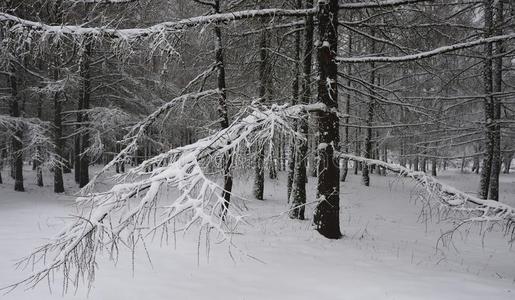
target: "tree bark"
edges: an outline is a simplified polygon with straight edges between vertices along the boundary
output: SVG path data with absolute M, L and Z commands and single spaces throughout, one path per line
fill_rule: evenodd
M 224 129 L 229 127 L 229 122 L 227 105 L 226 84 L 226 80 L 224 60 L 224 56 L 222 34 L 220 26 L 216 25 L 214 26 L 215 44 L 215 60 L 217 72 L 217 86 L 220 91 L 220 94 L 218 100 L 218 115 L 220 119 L 220 127 Z M 223 180 L 224 182 L 222 196 L 224 200 L 222 211 L 222 216 L 224 219 L 229 208 L 231 197 L 233 182 L 231 171 L 232 167 L 232 152 L 230 151 L 224 155 L 223 164 Z M 220 13 L 220 0 L 214 0 L 214 13 Z
M 294 68 L 294 79 L 292 87 L 292 99 L 291 104 L 293 105 L 297 104 L 299 96 L 300 76 L 300 55 L 301 51 L 300 49 L 301 35 L 300 31 L 295 32 L 294 53 L 294 57 L 295 61 Z M 290 142 L 289 156 L 288 160 L 287 197 L 289 203 L 290 200 L 292 190 L 295 171 L 296 159 L 296 150 L 295 141 L 293 138 Z M 302 0 L 297 0 L 296 4 L 296 8 L 302 8 Z M 294 127 L 296 131 L 298 126 L 296 121 L 295 122 Z
M 62 103 L 60 99 L 60 92 L 54 92 L 54 136 L 55 152 L 60 163 L 54 167 L 54 193 L 60 193 L 64 192 L 63 172 L 63 168 L 62 164 L 64 163 L 63 158 L 63 150 L 62 127 Z M 58 81 L 59 77 L 59 72 L 56 60 L 56 64 L 54 67 L 54 80 Z
M 512 152 L 508 152 L 510 153 L 505 153 L 504 158 L 504 168 L 503 173 L 505 174 L 509 174 L 510 172 L 511 163 L 513 159 L 514 153 Z
M 350 153 L 349 144 L 350 140 L 349 135 L 349 128 L 348 123 L 349 125 L 350 105 L 350 91 L 347 91 L 345 98 L 345 115 L 344 122 L 346 125 L 344 128 L 344 145 L 345 153 Z M 345 157 L 342 162 L 342 168 L 340 177 L 340 181 L 344 182 L 346 180 L 348 173 L 348 168 L 349 160 Z M 353 55 L 352 54 L 352 46 L 353 38 L 352 31 L 349 30 L 349 35 L 347 47 L 347 51 L 349 56 Z M 352 65 L 348 63 L 346 70 L 347 74 L 351 75 L 352 71 Z M 347 81 L 347 86 L 350 88 L 352 84 L 350 78 Z M 352 22 L 352 16 L 351 19 Z
M 89 119 L 87 112 L 82 115 L 82 124 L 83 130 L 80 137 L 80 147 L 81 151 L 80 155 L 79 182 L 79 187 L 83 187 L 89 183 L 89 168 L 90 160 L 87 151 L 90 145 L 89 123 L 88 125 Z M 82 102 L 82 109 L 86 111 L 90 109 L 91 85 L 91 73 L 90 69 L 91 53 L 91 48 L 92 46 L 90 42 L 86 43 L 82 59 L 81 74 L 83 82 L 81 94 Z
M 268 55 L 267 51 L 268 43 L 267 31 L 263 29 L 262 33 L 260 37 L 260 46 L 259 53 L 260 57 L 259 74 L 259 98 L 261 102 L 265 102 L 267 96 L 267 85 L 268 87 L 267 77 L 271 74 L 267 74 L 268 68 Z M 259 200 L 264 200 L 264 168 L 265 150 L 264 145 L 258 145 L 257 153 L 255 163 L 254 197 Z M 267 27 L 264 24 L 263 27 Z
M 318 1 L 319 8 L 318 13 L 319 35 L 320 41 L 317 45 L 318 77 L 318 101 L 326 105 L 328 109 L 320 113 L 318 123 L 320 145 L 318 147 L 319 156 L 317 193 L 318 203 L 315 210 L 314 223 L 318 232 L 329 239 L 337 239 L 341 237 L 339 218 L 340 207 L 339 200 L 339 167 L 335 158 L 335 151 L 339 151 L 339 120 L 337 114 L 338 103 L 337 66 L 335 59 L 338 53 L 338 0 Z
M 493 102 L 493 123 L 494 121 L 492 136 L 493 140 L 492 167 L 490 176 L 489 199 L 499 201 L 499 175 L 501 171 L 501 122 L 501 107 L 502 105 L 500 95 L 492 96 Z M 500 41 L 495 43 L 495 57 L 493 60 L 493 64 L 494 70 L 492 87 L 494 93 L 502 93 L 502 77 L 503 43 Z M 503 5 L 502 1 L 497 1 L 495 5 L 495 35 L 502 35 L 503 33 L 502 27 L 504 22 L 503 11 Z
M 305 114 L 298 119 L 297 128 L 298 132 L 305 140 L 297 139 L 296 151 L 296 160 L 294 170 L 294 176 L 290 200 L 291 203 L 290 218 L 303 220 L 305 216 L 304 217 L 306 198 L 306 191 L 307 175 L 306 164 L 308 144 L 308 116 Z M 302 104 L 309 104 L 311 96 L 310 82 L 312 70 L 312 57 L 313 47 L 314 25 L 314 21 L 312 16 L 307 16 L 305 20 L 306 25 L 305 29 L 303 62 L 302 83 Z M 306 4 L 306 8 L 313 8 L 313 0 L 307 0 Z
M 490 186 L 490 181 L 494 148 L 494 142 L 493 125 L 494 113 L 492 91 L 493 91 L 492 80 L 493 75 L 492 68 L 492 60 L 493 48 L 491 42 L 485 45 L 484 53 L 485 57 L 483 72 L 483 80 L 485 97 L 484 101 L 485 123 L 485 135 L 486 139 L 485 148 L 486 153 L 483 159 L 483 166 L 481 170 L 480 185 L 478 195 L 482 199 L 487 199 Z M 493 0 L 484 0 L 485 37 L 490 37 L 492 33 L 493 23 L 493 17 L 492 6 Z
M 22 140 L 23 136 L 23 132 L 21 129 L 17 129 L 11 139 L 12 151 L 11 156 L 13 160 L 12 168 L 15 182 L 13 190 L 23 192 L 24 190 L 23 167 L 23 156 L 22 151 L 23 147 Z M 21 116 L 21 112 L 19 106 L 19 97 L 16 72 L 16 69 L 13 67 L 11 71 L 11 75 L 9 77 L 10 85 L 12 96 L 10 103 L 10 115 L 17 118 Z
M 370 159 L 373 157 L 372 140 L 372 133 L 373 135 L 372 125 L 374 116 L 375 104 L 374 91 L 374 87 L 376 80 L 375 62 L 370 63 L 370 72 L 369 83 L 371 84 L 371 88 L 367 111 L 367 117 L 366 122 L 367 130 L 366 128 L 365 147 L 365 152 L 364 154 L 365 158 Z M 365 186 L 370 186 L 370 178 L 369 174 L 370 172 L 370 168 L 367 164 L 363 164 L 362 177 L 362 181 Z M 371 53 L 376 53 L 376 45 L 375 40 L 371 40 Z M 376 30 L 372 29 L 371 36 L 374 36 Z

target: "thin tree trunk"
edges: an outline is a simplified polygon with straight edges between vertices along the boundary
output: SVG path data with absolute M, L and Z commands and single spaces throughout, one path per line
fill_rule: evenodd
M 220 92 L 218 100 L 218 113 L 220 120 L 220 127 L 224 129 L 229 127 L 229 122 L 227 106 L 226 85 L 223 44 L 221 28 L 218 26 L 214 26 L 215 42 L 215 59 L 217 67 L 217 85 Z M 222 215 L 224 219 L 230 204 L 233 182 L 231 171 L 232 167 L 232 152 L 230 151 L 224 155 L 223 166 L 223 171 L 224 189 L 222 196 L 224 199 Z M 215 13 L 220 13 L 220 0 L 214 0 L 214 9 Z
M 12 152 L 11 156 L 13 161 L 12 168 L 15 182 L 14 187 L 14 191 L 24 191 L 23 170 L 23 159 L 22 150 L 23 146 L 22 144 L 23 130 L 16 130 L 14 134 L 11 138 L 11 146 Z M 16 72 L 15 68 L 13 67 L 9 78 L 12 96 L 10 103 L 10 115 L 17 118 L 21 116 L 19 105 L 19 98 L 17 81 Z
M 492 92 L 493 91 L 492 80 L 492 60 L 493 48 L 491 43 L 487 43 L 484 51 L 485 59 L 483 71 L 483 80 L 485 97 L 484 101 L 485 121 L 485 134 L 486 140 L 485 149 L 486 153 L 483 159 L 483 166 L 481 172 L 480 184 L 478 196 L 483 199 L 487 199 L 489 191 L 494 147 L 493 121 L 494 117 L 494 112 Z M 485 37 L 491 37 L 493 25 L 493 17 L 492 6 L 493 0 L 484 0 L 485 35 Z
M 297 127 L 298 133 L 305 139 L 297 139 L 297 149 L 295 166 L 294 171 L 294 176 L 290 198 L 291 205 L 290 218 L 303 220 L 305 216 L 304 217 L 306 198 L 306 185 L 307 181 L 306 166 L 306 162 L 308 146 L 308 116 L 306 114 L 298 119 Z M 302 104 L 309 104 L 311 96 L 310 81 L 312 70 L 312 57 L 313 47 L 314 25 L 314 21 L 312 16 L 307 16 L 305 20 L 306 25 L 305 29 L 303 61 L 302 96 Z M 307 0 L 306 4 L 306 8 L 313 8 L 313 0 Z
M 54 167 L 54 193 L 60 193 L 64 192 L 63 172 L 62 168 L 63 158 L 63 151 L 62 128 L 62 104 L 59 98 L 59 92 L 54 92 L 54 136 L 55 152 L 57 156 L 60 161 L 61 162 Z M 59 71 L 57 67 L 58 66 L 54 66 L 54 80 L 58 80 L 59 76 Z
M 263 29 L 260 39 L 260 48 L 259 53 L 260 57 L 259 74 L 259 97 L 261 102 L 265 102 L 267 95 L 267 85 L 268 87 L 267 77 L 271 74 L 267 74 L 268 68 L 268 55 L 267 51 L 268 43 L 267 31 Z M 257 154 L 255 164 L 254 197 L 259 200 L 264 200 L 264 168 L 265 150 L 264 145 L 258 145 Z
M 373 157 L 372 148 L 372 135 L 373 133 L 372 126 L 374 115 L 375 104 L 374 91 L 374 87 L 376 80 L 375 63 L 372 62 L 370 65 L 370 73 L 369 82 L 371 85 L 371 89 L 368 106 L 367 113 L 366 125 L 367 127 L 366 131 L 365 144 L 365 152 L 364 154 L 365 158 L 371 159 Z M 370 186 L 370 178 L 369 174 L 370 172 L 370 168 L 367 164 L 363 164 L 362 177 L 362 181 L 365 186 Z M 376 45 L 375 40 L 371 40 L 371 53 L 376 53 Z M 371 36 L 374 36 L 376 30 L 372 29 Z
M 355 130 L 355 155 L 357 156 L 361 156 L 360 149 L 359 134 L 360 128 L 356 129 Z M 361 163 L 354 161 L 354 175 L 357 175 Z
M 90 160 L 87 151 L 90 145 L 89 136 L 89 118 L 87 112 L 82 115 L 82 124 L 83 130 L 80 139 L 80 147 L 81 151 L 80 160 L 80 166 L 79 170 L 80 174 L 79 179 L 79 187 L 83 187 L 89 183 L 89 166 Z M 85 45 L 82 61 L 81 70 L 81 75 L 83 82 L 81 94 L 82 102 L 82 110 L 90 110 L 91 82 L 90 68 L 91 54 L 91 49 L 92 45 L 88 41 Z
M 301 54 L 300 46 L 301 34 L 299 30 L 295 34 L 295 40 L 294 44 L 295 46 L 294 57 L 295 61 L 294 68 L 294 76 L 295 76 L 292 87 L 292 105 L 297 104 L 299 96 L 300 76 L 300 52 Z M 291 193 L 293 187 L 293 183 L 295 171 L 296 159 L 296 150 L 295 141 L 293 138 L 290 142 L 289 156 L 288 161 L 288 177 L 287 196 L 288 202 L 290 201 Z M 297 0 L 296 4 L 296 8 L 302 8 L 302 0 Z M 297 124 L 295 120 L 294 129 L 297 130 Z
M 344 145 L 345 153 L 350 153 L 349 144 L 349 128 L 348 123 L 349 125 L 350 105 L 350 91 L 347 90 L 345 100 L 345 115 L 344 122 L 346 125 L 344 128 Z M 342 162 L 342 168 L 341 172 L 340 181 L 344 182 L 346 180 L 348 172 L 348 168 L 349 160 L 345 157 Z M 352 31 L 349 31 L 349 36 L 347 46 L 347 51 L 349 55 L 352 55 L 352 46 L 353 38 Z M 348 63 L 346 71 L 348 75 L 352 74 L 352 65 Z M 350 88 L 352 84 L 350 78 L 347 81 L 347 86 Z M 352 16 L 351 19 L 352 22 Z
M 320 144 L 317 148 L 319 155 L 317 195 L 318 203 L 315 210 L 314 223 L 318 232 L 327 238 L 336 239 L 341 237 L 339 218 L 340 208 L 339 199 L 339 167 L 335 162 L 335 151 L 339 151 L 339 122 L 337 114 L 338 103 L 337 66 L 335 59 L 338 53 L 338 0 L 318 1 L 319 9 L 318 13 L 319 37 L 321 43 L 317 45 L 318 51 L 317 55 L 318 67 L 318 101 L 326 105 L 328 109 L 320 113 L 318 123 Z
M 493 115 L 494 119 L 493 136 L 492 135 L 493 141 L 492 166 L 490 177 L 490 182 L 489 199 L 499 201 L 499 175 L 501 171 L 501 126 L 500 122 L 501 116 L 501 100 L 500 96 L 493 96 Z M 493 80 L 493 84 L 492 88 L 494 93 L 502 93 L 502 65 L 503 43 L 498 41 L 495 45 L 495 56 L 493 63 L 494 69 Z M 503 11 L 503 5 L 502 1 L 497 1 L 495 5 L 495 26 L 496 28 L 495 35 L 502 35 L 503 33 L 502 27 L 504 22 Z
M 512 163 L 514 153 L 512 152 L 508 153 L 507 152 L 504 156 L 504 168 L 503 172 L 504 174 L 508 174 L 510 173 L 511 161 Z

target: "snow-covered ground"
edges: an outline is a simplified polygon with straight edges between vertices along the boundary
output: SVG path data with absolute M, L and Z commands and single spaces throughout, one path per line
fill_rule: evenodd
M 284 173 L 280 180 L 267 182 L 264 201 L 247 202 L 250 225 L 239 228 L 238 234 L 233 234 L 233 242 L 239 249 L 232 248 L 229 252 L 226 244 L 218 245 L 213 242 L 208 257 L 204 242 L 200 245 L 194 231 L 184 237 L 179 235 L 176 244 L 160 245 L 159 240 L 148 244 L 152 264 L 143 251 L 138 253 L 133 266 L 129 252 L 121 256 L 116 267 L 106 259 L 102 259 L 89 299 L 123 300 L 198 299 L 464 299 L 515 299 L 515 252 L 500 233 L 491 232 L 482 237 L 476 229 L 456 234 L 450 247 L 436 247 L 439 235 L 453 227 L 450 223 L 420 222 L 420 204 L 413 200 L 414 185 L 410 182 L 392 175 L 385 177 L 371 176 L 372 187 L 366 188 L 360 184 L 360 177 L 351 175 L 349 181 L 342 184 L 341 225 L 345 237 L 340 240 L 326 240 L 311 229 L 311 219 L 304 221 L 291 221 L 286 214 Z M 8 181 L 0 186 L 0 287 L 23 277 L 28 271 L 13 271 L 13 262 L 59 230 L 66 221 L 65 217 L 73 212 L 73 189 L 66 195 L 55 196 L 51 186 L 39 188 L 32 183 L 34 175 L 27 169 L 26 178 L 26 193 L 15 193 L 5 171 L 2 176 Z M 73 290 L 62 298 L 58 280 L 51 295 L 45 281 L 34 290 L 16 290 L 0 299 L 86 299 L 88 295 L 86 288 L 80 288 L 74 295 Z M 474 174 L 462 174 L 452 170 L 439 176 L 442 180 L 470 193 L 476 190 L 478 179 Z M 515 175 L 503 175 L 501 179 L 501 200 L 515 206 Z M 235 186 L 245 196 L 250 198 L 250 183 L 243 181 Z M 310 178 L 309 189 L 310 199 L 314 198 L 315 178 Z M 72 175 L 67 173 L 67 186 L 72 187 Z M 51 177 L 49 173 L 45 179 L 50 183 Z M 311 217 L 311 206 L 306 215 Z

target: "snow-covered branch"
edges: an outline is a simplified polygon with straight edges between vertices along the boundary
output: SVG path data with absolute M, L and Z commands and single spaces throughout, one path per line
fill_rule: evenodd
M 413 4 L 424 2 L 433 2 L 436 0 L 390 0 L 388 1 L 372 1 L 352 3 L 344 3 L 339 5 L 340 10 L 341 9 L 359 9 L 376 8 L 380 8 L 396 6 L 404 5 Z
M 414 171 L 397 164 L 388 163 L 383 161 L 370 159 L 342 153 L 340 157 L 354 161 L 385 168 L 393 172 L 413 179 L 424 188 L 426 199 L 434 201 L 439 204 L 440 208 L 455 213 L 459 224 L 478 222 L 492 224 L 497 223 L 501 224 L 510 238 L 510 242 L 514 242 L 515 216 L 515 208 L 497 201 L 491 200 L 484 200 L 461 191 L 438 180 L 434 177 L 430 176 L 423 172 Z
M 44 36 L 55 35 L 82 35 L 94 37 L 103 36 L 113 38 L 117 38 L 129 41 L 154 35 L 183 30 L 192 27 L 203 25 L 224 23 L 234 21 L 252 18 L 267 17 L 271 18 L 288 17 L 300 17 L 315 14 L 317 10 L 316 8 L 308 9 L 296 9 L 298 10 L 271 8 L 265 9 L 249 10 L 200 16 L 174 21 L 161 23 L 145 28 L 118 29 L 103 27 L 88 27 L 69 25 L 48 25 L 41 22 L 37 22 L 24 19 L 5 13 L 0 13 L 0 23 L 5 23 L 10 27 L 11 31 L 26 29 L 39 32 Z
M 126 145 L 114 158 L 97 173 L 83 189 L 84 194 L 93 189 L 97 179 L 109 169 L 118 163 L 123 162 L 136 151 L 143 138 L 147 133 L 148 128 L 154 124 L 162 115 L 170 113 L 175 108 L 183 106 L 185 102 L 195 100 L 213 95 L 218 94 L 220 90 L 207 90 L 202 92 L 185 94 L 175 98 L 167 102 L 145 118 L 133 126 L 125 136 L 121 143 Z
M 460 43 L 441 47 L 428 51 L 408 55 L 392 57 L 375 56 L 361 57 L 351 57 L 347 58 L 343 57 L 338 57 L 336 58 L 338 62 L 349 63 L 360 63 L 383 62 L 389 63 L 402 62 L 407 62 L 427 58 L 446 53 L 458 50 L 465 49 L 489 43 L 492 43 L 500 41 L 505 41 L 515 39 L 515 35 L 513 32 L 512 34 L 502 35 L 479 39 L 467 42 Z
M 62 271 L 65 290 L 69 283 L 76 285 L 83 279 L 90 283 L 94 278 L 97 254 L 102 250 L 107 250 L 112 259 L 116 259 L 120 246 L 127 246 L 131 251 L 135 251 L 137 245 L 145 242 L 145 238 L 159 230 L 168 235 L 169 224 L 181 223 L 181 229 L 172 231 L 186 231 L 194 226 L 205 232 L 215 232 L 222 241 L 231 242 L 226 237 L 227 231 L 232 231 L 243 219 L 240 209 L 234 204 L 227 210 L 222 195 L 223 189 L 211 178 L 206 175 L 203 169 L 207 166 L 217 164 L 229 151 L 234 156 L 271 142 L 276 134 L 297 137 L 297 133 L 291 125 L 291 120 L 306 112 L 304 106 L 295 106 L 291 107 L 274 105 L 270 108 L 251 107 L 245 116 L 239 118 L 227 128 L 187 146 L 176 148 L 149 159 L 133 169 L 108 191 L 90 194 L 77 199 L 84 212 L 60 232 L 55 239 L 37 249 L 30 255 L 21 261 L 20 264 L 41 263 L 45 264 L 22 281 L 9 287 L 14 288 L 21 285 L 32 287 L 45 278 L 50 278 L 55 271 Z M 168 194 L 164 195 L 171 188 L 179 192 L 177 197 L 172 197 Z M 148 171 L 149 166 L 155 167 L 152 171 Z

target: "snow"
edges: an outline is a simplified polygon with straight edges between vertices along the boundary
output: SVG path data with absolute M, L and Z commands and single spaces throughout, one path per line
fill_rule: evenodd
M 482 238 L 475 228 L 454 236 L 454 246 L 435 249 L 435 245 L 442 232 L 452 228 L 449 223 L 418 223 L 420 207 L 410 196 L 416 190 L 411 181 L 392 175 L 384 177 L 371 175 L 371 187 L 366 188 L 360 184 L 361 177 L 349 174 L 349 182 L 342 183 L 341 226 L 345 237 L 340 240 L 326 240 L 313 230 L 309 221 L 292 221 L 283 213 L 289 207 L 285 202 L 285 174 L 280 174 L 280 180 L 268 182 L 265 188 L 265 201 L 247 201 L 250 226 L 240 227 L 238 233 L 233 235 L 232 259 L 226 245 L 213 242 L 208 257 L 204 244 L 198 245 L 197 235 L 192 231 L 185 236 L 179 233 L 175 246 L 171 236 L 169 245 L 160 246 L 159 238 L 147 244 L 152 262 L 151 266 L 143 250 L 134 262 L 134 276 L 130 254 L 121 255 L 116 267 L 105 258 L 101 259 L 95 282 L 88 299 L 211 299 L 382 299 L 513 299 L 515 291 L 515 269 L 514 254 L 501 234 L 492 231 Z M 73 188 L 63 195 L 54 195 L 51 185 L 41 189 L 31 182 L 35 174 L 26 166 L 26 193 L 12 192 L 12 183 L 5 170 L 2 175 L 6 183 L 0 186 L 0 287 L 20 279 L 30 271 L 13 271 L 13 261 L 61 230 L 66 220 L 61 217 L 74 213 Z M 51 295 L 45 281 L 34 290 L 18 290 L 1 298 L 8 300 L 37 299 L 86 299 L 88 291 L 84 288 L 61 297 L 58 278 Z M 477 188 L 478 176 L 452 170 L 438 176 L 440 180 L 463 191 L 472 192 Z M 501 175 L 501 201 L 513 206 L 515 202 L 515 175 Z M 235 183 L 235 187 L 245 198 L 252 198 L 250 178 L 242 178 Z M 308 199 L 315 199 L 316 178 L 309 178 Z M 66 186 L 73 187 L 73 174 L 66 174 Z M 47 186 L 52 175 L 46 172 L 45 177 Z M 313 206 L 309 206 L 306 215 L 310 217 Z
M 441 54 L 462 49 L 474 47 L 480 45 L 501 41 L 507 41 L 515 39 L 515 33 L 510 33 L 512 34 L 501 35 L 485 38 L 478 39 L 467 42 L 459 43 L 451 45 L 444 46 L 427 51 L 408 55 L 400 56 L 387 56 L 383 57 L 379 56 L 371 57 L 373 56 L 363 57 L 336 57 L 337 62 L 354 63 L 386 62 L 405 62 L 417 60 L 430 57 Z

